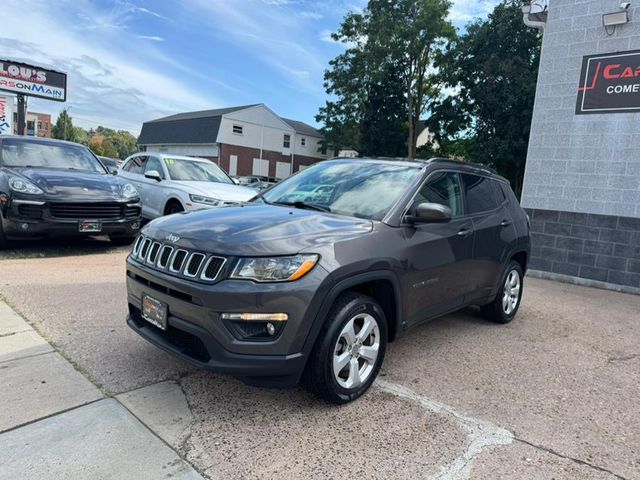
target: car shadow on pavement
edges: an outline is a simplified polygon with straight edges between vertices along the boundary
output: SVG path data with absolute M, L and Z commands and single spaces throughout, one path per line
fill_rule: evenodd
M 73 256 L 103 253 L 111 253 L 119 251 L 125 251 L 131 248 L 130 246 L 114 246 L 107 237 L 100 237 L 74 238 L 64 238 L 46 239 L 34 241 L 11 241 L 4 250 L 0 250 L 0 260 L 7 259 L 18 259 Z

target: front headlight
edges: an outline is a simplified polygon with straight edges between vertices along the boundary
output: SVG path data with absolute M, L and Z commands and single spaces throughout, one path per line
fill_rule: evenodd
M 137 198 L 139 197 L 138 193 L 136 189 L 132 184 L 128 183 L 127 183 L 125 184 L 124 184 L 122 189 L 122 193 L 125 198 Z
M 238 262 L 230 278 L 253 280 L 259 282 L 281 282 L 298 280 L 311 271 L 318 261 L 320 256 L 314 254 L 302 254 L 294 256 L 265 258 L 241 258 Z
M 10 177 L 9 182 L 10 189 L 16 192 L 36 195 L 40 195 L 44 193 L 41 189 L 32 183 L 28 181 L 18 177 Z
M 194 203 L 204 204 L 213 206 L 217 206 L 223 203 L 219 200 L 214 198 L 191 194 L 189 196 L 191 201 Z

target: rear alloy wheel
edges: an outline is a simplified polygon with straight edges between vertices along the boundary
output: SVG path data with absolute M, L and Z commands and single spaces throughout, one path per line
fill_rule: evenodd
M 483 314 L 490 320 L 499 323 L 508 323 L 512 321 L 518 311 L 523 291 L 523 275 L 522 268 L 519 263 L 515 261 L 511 261 L 503 278 L 500 290 L 493 302 L 482 307 Z
M 366 392 L 376 378 L 384 358 L 387 339 L 387 327 L 385 315 L 379 304 L 370 297 L 356 293 L 346 293 L 339 297 L 332 308 L 320 333 L 305 372 L 305 379 L 311 389 L 322 398 L 331 402 L 341 404 L 354 400 Z

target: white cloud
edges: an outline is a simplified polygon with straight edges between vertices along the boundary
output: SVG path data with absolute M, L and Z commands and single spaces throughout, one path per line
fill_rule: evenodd
M 219 106 L 220 102 L 210 96 L 205 88 L 196 93 L 187 85 L 181 82 L 175 73 L 187 70 L 154 46 L 159 42 L 139 40 L 132 49 L 132 42 L 136 42 L 136 34 L 127 32 L 126 17 L 132 14 L 128 4 L 119 3 L 108 13 L 97 12 L 86 0 L 61 0 L 67 4 L 52 10 L 49 1 L 33 0 L 27 9 L 21 0 L 3 0 L 2 12 L 4 22 L 0 40 L 0 50 L 6 58 L 50 66 L 68 73 L 68 100 L 66 104 L 34 99 L 29 100 L 31 109 L 55 115 L 63 108 L 70 107 L 82 126 L 94 127 L 98 124 L 138 132 L 143 121 L 174 112 Z M 77 17 L 90 18 L 92 22 L 78 22 Z
M 136 37 L 145 40 L 149 40 L 151 41 L 162 42 L 166 40 L 162 37 L 158 36 L 140 35 L 136 35 L 138 36 Z

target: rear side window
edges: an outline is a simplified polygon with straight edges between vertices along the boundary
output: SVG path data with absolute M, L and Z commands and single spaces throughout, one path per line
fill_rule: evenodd
M 504 196 L 497 182 L 489 178 L 470 174 L 461 174 L 465 195 L 467 213 L 474 214 L 493 210 L 498 207 L 500 203 L 504 200 Z
M 145 165 L 148 157 L 146 156 L 138 156 L 131 159 L 123 169 L 128 172 L 143 175 Z
M 413 207 L 415 208 L 418 204 L 426 202 L 431 203 L 435 203 L 446 206 L 450 208 L 454 217 L 463 213 L 461 192 L 458 174 L 453 172 L 436 172 L 430 176 L 418 192 Z

